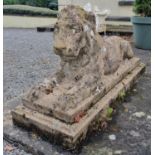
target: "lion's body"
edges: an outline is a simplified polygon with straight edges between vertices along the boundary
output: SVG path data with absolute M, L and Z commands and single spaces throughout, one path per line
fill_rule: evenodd
M 125 60 L 133 57 L 133 53 L 130 46 L 128 42 L 118 37 L 102 37 L 96 32 L 95 27 L 95 16 L 91 13 L 86 11 L 79 7 L 73 6 L 68 6 L 60 12 L 57 22 L 55 26 L 54 37 L 54 50 L 56 54 L 60 56 L 61 60 L 61 68 L 47 83 L 40 86 L 43 90 L 37 87 L 33 88 L 27 95 L 27 99 L 32 102 L 47 94 L 46 92 L 53 94 L 53 98 L 52 105 L 58 107 L 62 109 L 72 108 L 85 99 L 96 93 L 100 89 L 104 88 L 104 83 L 102 79 L 106 76 L 114 73 Z

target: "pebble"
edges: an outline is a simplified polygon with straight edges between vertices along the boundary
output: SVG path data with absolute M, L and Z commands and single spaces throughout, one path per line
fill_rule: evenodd
M 151 116 L 149 115 L 148 114 L 147 119 L 151 120 Z
M 115 155 L 119 155 L 123 153 L 123 151 L 121 150 L 118 150 L 114 151 L 114 153 Z
M 137 92 L 137 89 L 133 89 L 133 92 Z
M 109 135 L 109 139 L 112 141 L 116 140 L 116 135 L 112 134 L 113 135 Z
M 131 115 L 139 118 L 146 116 L 144 115 L 147 115 L 143 112 L 136 112 Z
M 6 155 L 33 155 L 30 153 L 28 153 L 23 150 L 17 148 L 13 146 L 14 148 L 14 150 L 12 151 L 3 150 L 3 154 Z M 5 147 L 5 146 L 10 145 L 11 145 L 11 144 L 4 140 L 3 144 L 4 142 L 4 149 Z
M 134 137 L 139 137 L 141 135 L 139 133 L 133 130 L 131 132 L 130 130 L 130 135 Z

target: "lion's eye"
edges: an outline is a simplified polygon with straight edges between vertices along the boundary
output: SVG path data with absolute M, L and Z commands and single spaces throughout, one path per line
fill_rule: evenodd
M 76 32 L 76 30 L 74 29 L 72 31 L 74 35 Z
M 80 31 L 80 29 L 76 28 L 75 28 L 73 29 L 72 30 L 73 34 L 81 32 Z

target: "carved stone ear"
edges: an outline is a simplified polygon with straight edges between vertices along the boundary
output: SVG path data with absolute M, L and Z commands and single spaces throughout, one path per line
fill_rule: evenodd
M 92 26 L 93 24 L 93 28 L 97 27 L 96 26 L 96 20 L 95 15 L 91 12 L 90 12 L 86 14 L 86 19 Z
M 94 14 L 91 12 L 90 11 L 87 15 L 86 19 L 92 23 L 93 24 L 97 23 L 96 22 L 96 19 Z

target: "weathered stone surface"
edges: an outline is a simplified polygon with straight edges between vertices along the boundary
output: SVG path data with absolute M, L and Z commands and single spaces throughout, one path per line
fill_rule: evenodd
M 54 50 L 56 54 L 60 56 L 61 60 L 60 69 L 57 73 L 50 78 L 46 80 L 38 86 L 33 87 L 28 93 L 23 100 L 24 101 L 24 105 L 30 108 L 38 110 L 49 115 L 52 115 L 67 122 L 73 123 L 76 116 L 80 113 L 82 113 L 99 100 L 112 88 L 130 72 L 139 62 L 139 58 L 133 58 L 134 55 L 128 42 L 118 37 L 107 37 L 103 38 L 96 32 L 95 27 L 95 17 L 93 13 L 87 12 L 83 9 L 77 6 L 68 6 L 61 11 L 58 17 L 58 20 L 55 26 L 54 35 Z
M 102 114 L 102 124 L 104 120 L 105 122 L 106 120 L 106 111 L 112 102 L 113 101 L 115 101 L 118 96 L 119 96 L 120 92 L 128 90 L 132 85 L 137 77 L 141 72 L 144 68 L 144 64 L 141 64 L 138 66 L 129 74 L 107 94 L 98 102 L 92 107 L 88 110 L 86 115 L 82 117 L 79 121 L 73 124 L 68 124 L 52 117 L 48 116 L 42 114 L 27 108 L 23 106 L 18 106 L 13 112 L 12 110 L 12 115 L 15 122 L 20 125 L 24 125 L 26 127 L 31 129 L 32 125 L 39 131 L 40 131 L 42 135 L 46 135 L 48 134 L 55 137 L 56 139 L 60 137 L 61 137 L 61 143 L 65 146 L 73 148 L 82 141 L 85 137 L 90 126 L 96 121 L 100 118 Z
M 54 33 L 54 49 L 56 54 L 60 56 L 61 61 L 60 66 L 60 70 L 58 71 L 52 76 L 39 85 L 35 86 L 24 96 L 23 100 L 24 106 L 17 107 L 12 113 L 13 119 L 17 124 L 21 124 L 29 128 L 34 127 L 41 131 L 42 134 L 47 134 L 58 138 L 61 134 L 63 144 L 67 145 L 71 147 L 82 141 L 85 137 L 90 125 L 94 124 L 101 117 L 102 122 L 106 122 L 106 110 L 110 105 L 119 95 L 123 91 L 127 91 L 134 82 L 145 66 L 144 64 L 140 63 L 140 59 L 135 57 L 128 42 L 118 37 L 106 37 L 102 38 L 95 30 L 95 17 L 93 13 L 84 11 L 82 8 L 75 6 L 68 6 L 59 13 L 57 24 L 56 22 Z
M 137 58 L 132 58 L 130 61 L 126 62 L 126 65 L 120 66 L 120 68 L 114 74 L 106 76 L 103 80 L 105 84 L 105 88 L 101 89 L 100 88 L 96 94 L 89 95 L 91 96 L 87 98 L 82 101 L 77 105 L 74 108 L 66 110 L 62 109 L 55 108 L 52 103 L 53 103 L 54 94 L 50 94 L 38 100 L 33 102 L 33 105 L 32 103 L 25 100 L 23 100 L 24 105 L 29 108 L 33 109 L 45 114 L 50 115 L 65 121 L 68 122 L 73 123 L 76 117 L 80 114 L 84 114 L 87 109 L 94 104 L 99 100 L 112 88 L 128 73 L 132 71 L 137 65 L 139 63 L 139 59 Z M 85 89 L 85 88 L 86 87 L 82 88 Z

